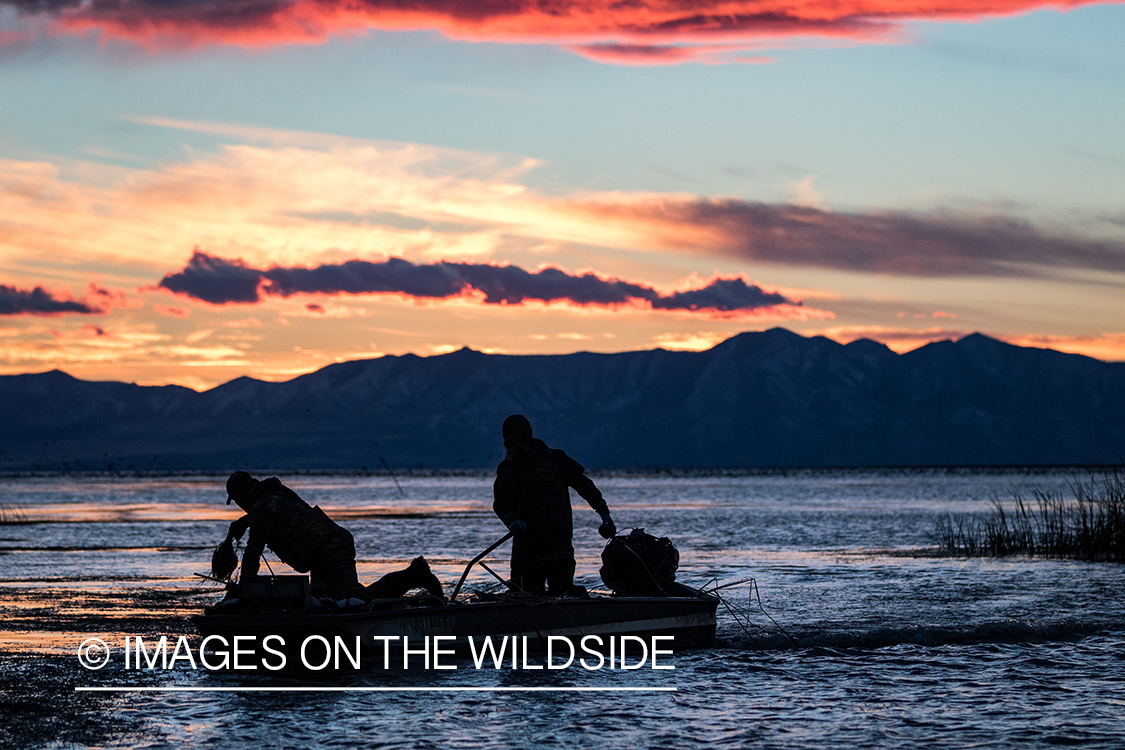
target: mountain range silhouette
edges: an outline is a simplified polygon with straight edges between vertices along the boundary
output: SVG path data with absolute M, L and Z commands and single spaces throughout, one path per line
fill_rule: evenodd
M 392 356 L 336 364 L 286 382 L 274 383 L 242 377 L 201 393 L 184 387 L 81 381 L 59 371 L 0 377 L 0 405 L 8 423 L 0 438 L 0 470 L 226 471 L 235 469 L 342 470 L 379 469 L 384 460 L 394 468 L 458 469 L 495 466 L 503 456 L 499 425 L 507 414 L 524 413 L 547 444 L 562 448 L 589 468 L 696 468 L 866 466 L 1058 465 L 1120 462 L 1125 454 L 1125 363 L 1108 363 L 1078 355 L 1010 345 L 980 334 L 934 343 L 902 355 L 868 339 L 842 344 L 777 328 L 737 335 L 704 352 L 650 350 L 607 354 L 493 355 L 466 349 L 439 356 Z

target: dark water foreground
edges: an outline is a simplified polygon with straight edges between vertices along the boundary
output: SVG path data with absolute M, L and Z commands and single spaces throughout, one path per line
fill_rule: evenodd
M 95 694 L 71 692 L 75 685 L 131 684 L 154 685 L 420 686 L 439 682 L 406 673 L 304 681 L 289 678 L 255 679 L 176 673 L 157 678 L 109 672 L 91 677 L 66 657 L 4 657 L 0 662 L 0 708 L 4 717 L 1 743 L 8 747 L 261 747 L 295 748 L 308 747 L 643 747 L 678 748 L 702 745 L 722 747 L 1047 747 L 1051 746 L 1122 747 L 1122 638 L 1089 635 L 1079 641 L 932 647 L 910 644 L 874 649 L 822 649 L 766 653 L 727 648 L 677 657 L 677 670 L 674 693 L 189 693 Z M 582 674 L 553 678 L 508 674 L 483 680 L 490 684 L 530 686 L 584 684 Z M 466 671 L 441 676 L 442 686 L 478 685 L 484 676 Z M 1107 673 L 1089 673 L 1091 664 L 1102 664 Z
M 1065 473 L 897 472 L 809 472 L 682 477 L 622 475 L 599 478 L 619 522 L 673 537 L 682 552 L 681 579 L 699 583 L 756 578 L 765 611 L 744 585 L 725 589 L 734 615 L 721 608 L 720 641 L 715 649 L 678 653 L 673 671 L 474 669 L 470 662 L 450 671 L 368 669 L 340 675 L 235 675 L 188 669 L 124 671 L 118 658 L 97 672 L 80 667 L 75 649 L 88 636 L 119 644 L 123 636 L 195 635 L 187 618 L 219 594 L 197 577 L 233 516 L 214 478 L 117 479 L 59 478 L 4 480 L 4 496 L 18 503 L 31 523 L 0 528 L 0 747 L 256 748 L 357 747 L 695 747 L 824 748 L 1125 746 L 1125 572 L 1121 565 L 1026 559 L 964 559 L 935 556 L 934 523 L 944 513 L 988 512 L 988 496 L 1016 484 L 1066 487 Z M 413 477 L 403 482 L 404 497 L 387 481 L 349 477 L 306 477 L 293 482 L 307 499 L 322 505 L 355 532 L 364 581 L 425 553 L 443 582 L 453 583 L 466 560 L 502 533 L 489 510 L 489 477 Z M 675 688 L 675 692 L 74 692 L 77 686 L 183 687 L 530 688 L 594 687 Z M 576 540 L 581 581 L 595 586 L 599 547 L 592 511 L 576 509 Z

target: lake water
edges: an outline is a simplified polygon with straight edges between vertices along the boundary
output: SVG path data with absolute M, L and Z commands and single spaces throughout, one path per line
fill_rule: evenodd
M 819 471 L 594 475 L 620 525 L 671 537 L 681 552 L 680 580 L 698 585 L 755 579 L 763 607 L 744 584 L 722 590 L 734 614 L 720 607 L 719 644 L 713 649 L 675 654 L 675 670 L 481 670 L 370 672 L 313 680 L 216 674 L 182 665 L 169 671 L 124 672 L 116 661 L 96 672 L 80 668 L 75 651 L 87 636 L 118 644 L 125 634 L 192 634 L 189 616 L 221 596 L 215 585 L 198 578 L 237 510 L 224 505 L 223 477 L 29 477 L 0 479 L 0 503 L 25 523 L 0 527 L 0 746 L 291 748 L 318 747 L 749 747 L 772 748 L 877 747 L 1125 747 L 1125 566 L 1050 560 L 949 558 L 934 555 L 935 521 L 945 513 L 987 513 L 991 497 L 1033 487 L 1066 491 L 1075 474 L 1063 471 Z M 491 474 L 479 474 L 399 476 L 400 490 L 390 476 L 280 476 L 308 501 L 321 506 L 356 535 L 361 580 L 370 581 L 423 553 L 449 589 L 467 561 L 505 531 L 491 512 Z M 262 685 L 361 687 L 675 687 L 675 692 L 589 692 L 75 693 L 75 686 L 201 687 Z M 579 583 L 599 588 L 598 517 L 576 498 L 575 535 Z M 486 586 L 492 579 L 477 571 L 469 585 Z M 492 556 L 506 571 L 507 547 Z

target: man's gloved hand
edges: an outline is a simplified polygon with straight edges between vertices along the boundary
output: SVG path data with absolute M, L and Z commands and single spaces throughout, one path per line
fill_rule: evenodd
M 616 534 L 616 526 L 608 512 L 601 515 L 602 523 L 599 527 L 598 531 L 601 536 L 606 539 L 612 539 Z
M 508 528 L 514 536 L 519 536 L 523 534 L 527 531 L 527 524 L 521 520 L 517 520 L 512 522 Z

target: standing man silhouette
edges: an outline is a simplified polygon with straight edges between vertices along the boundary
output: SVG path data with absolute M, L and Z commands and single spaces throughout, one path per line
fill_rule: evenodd
M 531 424 L 522 414 L 514 414 L 505 419 L 502 429 L 506 455 L 498 467 L 494 488 L 494 512 L 514 535 L 511 564 L 511 583 L 529 593 L 559 596 L 572 592 L 575 563 L 572 536 L 573 523 L 569 489 L 574 488 L 603 519 L 598 532 L 606 539 L 615 536 L 616 528 L 601 492 L 585 474 L 583 466 L 560 450 L 549 448 L 543 441 L 533 437 Z

